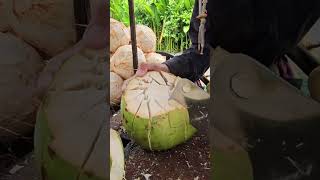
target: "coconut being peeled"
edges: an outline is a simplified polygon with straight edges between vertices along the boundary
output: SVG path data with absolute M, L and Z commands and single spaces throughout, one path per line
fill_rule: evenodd
M 55 74 L 54 78 L 44 100 L 39 109 L 35 131 L 35 155 L 39 169 L 41 168 L 42 179 L 55 180 L 62 179 L 81 179 L 94 180 L 98 179 L 105 180 L 109 179 L 109 173 L 105 167 L 108 157 L 106 142 L 108 142 L 107 136 L 108 130 L 106 125 L 108 117 L 106 111 L 109 107 L 106 101 L 109 94 L 107 86 L 109 84 L 107 67 L 108 59 L 104 58 L 99 58 L 101 51 L 97 50 L 97 53 L 92 53 L 96 50 L 84 50 L 73 55 L 65 61 L 61 67 Z
M 156 50 L 156 41 L 157 39 L 155 34 L 152 29 L 144 25 L 136 25 L 136 35 L 137 45 L 144 53 L 148 53 L 155 52 Z M 130 31 L 129 27 L 127 31 L 130 32 Z
M 160 54 L 156 53 L 152 53 L 154 52 L 146 54 L 145 53 L 146 61 L 146 62 L 151 63 L 162 63 L 166 61 L 166 57 Z
M 130 45 L 126 45 L 117 49 L 117 50 L 112 57 L 110 61 L 110 65 L 113 72 L 117 73 L 119 75 L 124 79 L 127 79 L 134 75 L 133 63 L 132 46 Z M 141 64 L 142 62 L 146 62 L 145 56 L 140 48 L 137 48 L 138 60 L 138 64 Z
M 174 100 L 170 100 L 170 96 L 179 78 L 169 73 L 163 72 L 150 71 L 142 77 L 135 77 L 129 81 L 121 100 L 121 112 L 123 116 L 123 122 L 125 129 L 130 136 L 134 139 L 137 144 L 146 149 L 153 150 L 167 150 L 190 139 L 197 130 L 190 124 L 188 111 L 185 107 Z
M 129 38 L 128 32 L 125 25 L 121 22 L 117 21 L 116 20 L 111 18 L 110 21 L 110 52 L 113 53 L 120 47 L 126 45 L 128 45 L 130 41 L 130 36 Z

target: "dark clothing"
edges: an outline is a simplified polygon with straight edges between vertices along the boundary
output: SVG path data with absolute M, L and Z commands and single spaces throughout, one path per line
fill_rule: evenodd
M 206 47 L 210 46 L 215 47 L 220 46 L 228 51 L 232 53 L 244 53 L 256 59 L 263 64 L 267 66 L 271 65 L 274 61 L 283 55 L 298 44 L 298 43 L 320 16 L 320 0 L 258 0 L 209 0 L 207 6 L 207 11 L 208 15 L 206 25 Z M 190 24 L 189 35 L 193 45 L 181 55 L 175 57 L 165 62 L 171 72 L 181 77 L 187 78 L 194 81 L 199 79 L 210 66 L 209 57 L 210 52 L 209 48 L 205 48 L 204 55 L 200 55 L 197 50 L 198 34 L 198 29 L 200 22 L 196 17 L 198 14 L 198 0 L 195 0 L 193 13 Z

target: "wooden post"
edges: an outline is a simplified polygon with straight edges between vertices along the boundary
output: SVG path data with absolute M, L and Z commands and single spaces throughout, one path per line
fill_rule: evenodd
M 85 0 L 74 0 L 74 8 L 75 24 L 77 35 L 76 40 L 77 42 L 81 40 L 84 32 L 85 32 L 86 28 L 86 26 L 89 22 L 90 18 L 90 5 L 89 1 Z
M 129 10 L 130 24 L 131 40 L 132 49 L 133 57 L 133 64 L 134 72 L 135 74 L 138 67 L 138 58 L 137 51 L 136 34 L 135 22 L 134 7 L 134 0 L 128 0 L 129 6 Z

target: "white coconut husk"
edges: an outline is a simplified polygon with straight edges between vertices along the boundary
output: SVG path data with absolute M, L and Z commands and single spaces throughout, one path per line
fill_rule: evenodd
M 75 20 L 73 10 L 73 0 L 54 0 L 56 1 L 48 0 L 12 0 L 10 1 L 5 1 L 6 8 L 4 13 L 7 18 L 8 23 L 11 29 L 21 38 L 46 54 L 46 55 L 53 56 L 61 52 L 75 43 L 76 39 Z
M 114 72 L 113 67 L 111 64 L 112 63 L 108 64 L 111 66 L 109 66 L 110 72 Z M 112 53 L 110 53 L 110 63 L 111 61 L 111 60 L 114 54 Z
M 156 50 L 156 43 L 157 39 L 155 34 L 152 29 L 144 25 L 136 25 L 136 35 L 137 45 L 144 53 L 148 53 L 155 52 Z M 130 27 L 128 27 L 127 31 L 130 32 Z
M 123 83 L 123 79 L 117 74 L 113 72 L 110 72 L 110 104 L 113 105 L 118 104 L 120 101 L 122 95 L 122 91 L 121 91 Z
M 115 20 L 111 18 L 110 21 L 110 52 L 113 53 L 120 47 L 126 45 L 128 45 L 130 41 L 130 37 L 129 37 L 127 29 L 126 31 L 126 26 L 121 22 Z
M 127 79 L 134 75 L 133 64 L 132 46 L 130 45 L 126 45 L 121 47 L 115 52 L 110 61 L 111 70 L 118 74 L 119 75 L 124 79 Z M 137 52 L 138 54 L 138 65 L 143 62 L 147 62 L 146 61 L 145 57 L 142 51 L 138 48 Z
M 166 61 L 166 57 L 160 54 L 156 53 L 147 53 L 149 54 L 145 54 L 146 60 L 146 62 L 151 63 L 162 63 Z
M 12 135 L 24 135 L 32 130 L 33 124 L 24 123 L 25 118 L 36 110 L 36 104 L 37 98 L 33 97 L 37 78 L 39 73 L 43 66 L 42 59 L 38 53 L 29 45 L 11 34 L 0 33 L 0 88 L 0 141 L 2 136 L 11 136 L 5 133 L 12 132 Z M 2 130 L 7 128 L 7 132 Z

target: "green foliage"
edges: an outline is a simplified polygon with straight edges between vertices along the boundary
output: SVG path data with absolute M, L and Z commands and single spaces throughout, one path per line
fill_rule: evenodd
M 194 2 L 194 0 L 135 0 L 135 9 L 136 23 L 145 25 L 153 29 L 156 34 L 157 38 L 157 50 L 169 52 L 177 52 L 182 51 L 190 46 L 190 41 L 188 37 L 189 24 L 192 13 Z M 127 26 L 129 26 L 129 17 L 128 0 L 111 0 L 111 17 L 118 20 L 122 22 Z

